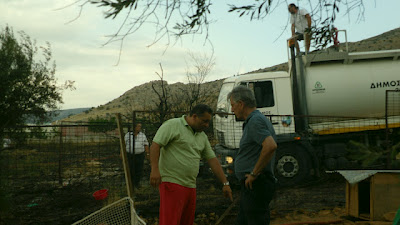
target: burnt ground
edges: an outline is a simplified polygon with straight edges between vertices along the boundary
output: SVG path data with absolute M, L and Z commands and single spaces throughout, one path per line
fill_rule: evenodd
M 3 210 L 0 214 L 0 224 L 70 224 L 101 208 L 118 198 L 111 194 L 107 199 L 97 201 L 92 196 L 93 191 L 101 187 L 78 184 L 60 187 L 55 189 L 43 186 L 20 188 L 7 196 L 7 210 Z M 345 179 L 338 174 L 326 174 L 321 178 L 303 185 L 278 189 L 276 194 L 271 204 L 271 210 L 272 224 L 284 224 L 302 221 L 335 221 L 344 216 L 345 200 Z M 223 197 L 220 185 L 211 174 L 210 176 L 199 177 L 197 191 L 196 225 L 215 224 L 232 203 Z M 146 185 L 147 181 L 143 181 L 143 187 L 135 192 L 135 207 L 139 215 L 150 225 L 157 224 L 159 198 L 157 190 Z M 225 225 L 234 223 L 238 209 L 238 204 L 236 203 L 219 224 Z M 239 187 L 233 187 L 234 200 L 239 196 Z
M 320 179 L 309 182 L 305 184 L 292 187 L 278 188 L 275 196 L 271 204 L 271 210 L 272 224 L 284 224 L 303 221 L 335 221 L 340 220 L 345 213 L 345 180 L 340 174 L 325 174 Z M 198 178 L 197 193 L 197 204 L 195 225 L 215 224 L 224 213 L 226 214 L 219 224 L 223 225 L 234 224 L 239 208 L 237 200 L 230 211 L 226 213 L 224 212 L 231 206 L 231 202 L 223 197 L 221 189 L 222 187 L 212 176 L 202 177 Z M 142 195 L 148 195 L 151 191 L 151 187 L 144 187 L 137 192 L 137 200 L 135 206 L 139 214 L 147 223 L 152 225 L 156 223 L 158 215 L 158 200 L 151 203 L 139 200 L 144 198 Z M 238 198 L 240 190 L 239 186 L 233 186 L 234 199 Z
M 70 224 L 82 218 L 82 215 L 87 215 L 98 209 L 103 208 L 103 203 L 99 201 L 95 201 L 91 195 L 91 187 L 82 185 L 74 185 L 56 188 L 47 186 L 36 185 L 31 187 L 20 187 L 13 190 L 9 190 L 5 201 L 3 198 L 2 210 L 0 213 L 0 224 L 19 224 L 23 225 L 56 224 Z

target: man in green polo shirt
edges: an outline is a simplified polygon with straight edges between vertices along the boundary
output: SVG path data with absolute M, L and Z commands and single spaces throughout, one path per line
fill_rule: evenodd
M 158 187 L 160 192 L 160 202 L 159 225 L 184 225 L 193 224 L 195 215 L 196 195 L 196 180 L 199 170 L 200 159 L 206 159 L 213 172 L 223 184 L 223 194 L 232 201 L 232 192 L 220 164 L 213 151 L 206 135 L 203 131 L 208 128 L 212 115 L 212 111 L 210 107 L 203 104 L 199 104 L 194 107 L 188 116 L 184 116 L 166 121 L 158 130 L 153 140 L 150 150 L 151 171 L 150 178 L 151 185 L 156 188 Z

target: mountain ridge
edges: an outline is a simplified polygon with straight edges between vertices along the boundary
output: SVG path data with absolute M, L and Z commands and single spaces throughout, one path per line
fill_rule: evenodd
M 78 114 L 69 117 L 64 120 L 73 121 L 86 121 L 90 118 L 101 117 L 111 117 L 115 113 L 129 114 L 131 112 L 135 110 L 150 110 L 154 108 L 158 97 L 152 89 L 152 84 L 161 85 L 161 80 L 155 80 L 132 88 L 123 93 L 122 95 L 107 103 L 90 109 Z M 349 52 L 355 52 L 372 51 L 396 49 L 400 49 L 400 28 L 397 28 L 363 40 L 355 42 L 347 42 L 348 46 Z M 219 91 L 225 78 L 219 80 L 202 83 L 202 87 L 209 96 L 207 103 L 215 109 Z M 261 68 L 241 75 L 264 72 L 279 71 L 288 71 L 288 66 L 286 62 L 269 67 Z M 189 85 L 178 82 L 179 83 L 168 84 L 169 89 L 171 90 L 172 94 L 176 94 L 183 90 L 185 85 Z M 343 42 L 338 49 L 344 51 L 346 45 Z

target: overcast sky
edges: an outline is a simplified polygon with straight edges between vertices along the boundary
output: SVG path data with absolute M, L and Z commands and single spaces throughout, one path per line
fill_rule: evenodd
M 125 40 L 120 62 L 115 66 L 119 56 L 119 43 L 113 43 L 103 46 L 108 39 L 107 35 L 114 34 L 120 26 L 122 17 L 112 20 L 103 18 L 103 9 L 89 5 L 85 7 L 80 17 L 72 22 L 68 23 L 78 15 L 79 9 L 78 5 L 62 8 L 77 0 L 56 1 L 52 0 L 0 0 L 0 28 L 4 29 L 7 24 L 15 31 L 24 31 L 40 45 L 44 45 L 46 41 L 50 42 L 57 67 L 56 76 L 61 84 L 66 80 L 75 80 L 76 91 L 65 91 L 63 95 L 65 103 L 60 107 L 64 109 L 86 107 L 96 107 L 106 103 L 118 97 L 133 87 L 150 81 L 159 79 L 155 72 L 160 72 L 159 63 L 163 63 L 164 79 L 171 83 L 186 81 L 185 71 L 188 51 L 210 54 L 212 49 L 211 45 L 204 41 L 204 36 L 187 37 L 166 49 L 167 40 L 163 39 L 155 45 L 147 47 L 154 39 L 154 31 L 149 24 Z M 228 9 L 227 3 L 238 2 L 234 1 L 219 0 L 212 4 L 210 20 L 216 21 L 209 27 L 209 39 L 212 44 L 217 65 L 208 77 L 207 82 L 275 65 L 287 61 L 286 39 L 290 36 L 289 18 L 286 3 L 277 6 L 271 15 L 259 21 L 250 21 L 248 17 L 239 18 L 235 13 L 227 13 Z M 345 9 L 341 7 L 341 13 L 335 24 L 340 29 L 346 29 L 348 33 L 348 40 L 352 42 L 368 38 L 396 28 L 400 27 L 399 0 L 365 0 L 365 16 L 362 21 L 357 20 L 358 10 L 349 16 L 344 14 Z M 287 1 L 297 3 L 310 11 L 307 1 Z

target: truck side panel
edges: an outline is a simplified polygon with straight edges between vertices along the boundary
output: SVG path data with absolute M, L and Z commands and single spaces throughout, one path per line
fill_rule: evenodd
M 335 63 L 314 65 L 305 68 L 306 74 L 305 79 L 307 106 L 309 115 L 339 116 L 366 117 L 383 117 L 385 112 L 385 91 L 399 89 L 400 87 L 400 60 L 382 59 L 373 59 L 365 61 L 357 61 L 349 64 Z

